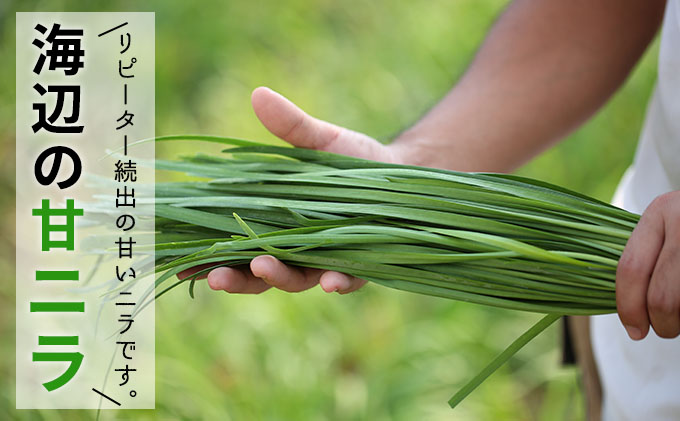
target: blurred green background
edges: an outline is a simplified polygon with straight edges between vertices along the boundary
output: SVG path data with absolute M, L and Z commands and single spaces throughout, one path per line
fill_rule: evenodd
M 106 418 L 132 419 L 291 420 L 413 420 L 417 419 L 506 420 L 582 420 L 584 411 L 576 369 L 560 367 L 559 336 L 556 327 L 533 342 L 452 412 L 446 402 L 452 393 L 537 319 L 538 315 L 517 313 L 407 294 L 371 285 L 347 296 L 325 294 L 318 288 L 294 295 L 272 290 L 260 296 L 242 296 L 211 292 L 204 283 L 197 288 L 197 300 L 191 301 L 184 289 L 177 289 L 157 303 L 157 409 L 153 411 L 121 411 L 108 413 Z M 454 84 L 506 1 L 318 1 L 191 2 L 176 0 L 145 2 L 113 0 L 98 8 L 88 1 L 42 1 L 0 2 L 0 160 L 0 205 L 6 217 L 2 223 L 0 273 L 6 274 L 0 286 L 0 323 L 2 358 L 0 365 L 0 419 L 92 420 L 93 411 L 14 411 L 14 211 L 14 37 L 16 11 L 156 11 L 156 134 L 205 133 L 275 141 L 250 111 L 250 90 L 264 84 L 284 94 L 315 116 L 387 140 L 421 116 Z M 523 174 L 556 183 L 608 201 L 620 176 L 631 161 L 655 75 L 657 48 L 655 43 L 623 88 L 596 117 L 562 143 L 519 171 Z M 158 156 L 168 157 L 196 148 L 176 143 L 157 147 Z

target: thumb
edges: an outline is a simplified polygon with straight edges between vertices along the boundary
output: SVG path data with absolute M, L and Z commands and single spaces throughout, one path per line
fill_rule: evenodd
M 283 96 L 266 87 L 258 87 L 253 91 L 251 99 L 254 111 L 258 118 L 269 131 L 278 137 L 294 146 L 313 149 L 326 150 L 340 135 L 343 129 L 330 123 L 312 117 Z
M 251 100 L 254 111 L 261 123 L 273 134 L 294 146 L 331 152 L 363 158 L 385 161 L 393 161 L 392 157 L 384 146 L 369 136 L 317 119 L 309 115 L 283 96 L 266 87 L 258 87 L 253 91 Z

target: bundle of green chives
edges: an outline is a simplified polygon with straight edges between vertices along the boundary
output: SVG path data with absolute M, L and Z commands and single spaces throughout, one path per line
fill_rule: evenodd
M 619 257 L 639 216 L 571 191 L 531 179 L 499 174 L 465 173 L 371 161 L 312 150 L 272 146 L 231 138 L 192 135 L 159 137 L 157 141 L 198 140 L 229 144 L 225 156 L 196 155 L 176 161 L 156 160 L 156 168 L 201 177 L 201 181 L 156 183 L 156 270 L 163 273 L 156 281 L 158 296 L 183 282 L 189 282 L 191 295 L 197 277 L 217 267 L 245 264 L 258 255 L 268 254 L 293 265 L 339 271 L 395 289 L 517 310 L 545 313 L 545 317 L 523 335 L 455 395 L 450 402 L 452 408 L 521 347 L 563 315 L 589 315 L 616 312 L 614 275 Z M 206 268 L 163 289 L 164 283 L 182 270 L 207 263 Z

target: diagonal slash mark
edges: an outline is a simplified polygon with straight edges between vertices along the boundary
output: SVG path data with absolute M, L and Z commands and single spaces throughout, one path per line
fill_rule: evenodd
M 117 401 L 103 393 L 99 391 L 94 388 L 92 388 L 92 392 L 93 391 L 105 398 L 112 402 L 118 406 L 121 406 L 121 404 Z
M 124 23 L 119 25 L 106 31 L 102 33 L 98 34 L 98 37 L 101 37 L 122 27 L 128 24 L 128 22 L 126 22 Z

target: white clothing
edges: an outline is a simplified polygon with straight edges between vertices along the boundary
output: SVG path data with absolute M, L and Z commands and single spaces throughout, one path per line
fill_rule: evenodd
M 594 354 L 598 365 L 603 389 L 603 421 L 644 420 L 649 421 L 680 420 L 680 338 L 670 339 L 659 338 L 652 329 L 646 338 L 638 342 L 630 340 L 616 314 L 591 317 L 591 336 Z M 614 204 L 630 211 L 641 214 L 654 198 L 666 192 L 680 189 L 680 0 L 668 0 L 661 35 L 657 83 L 648 108 L 645 122 L 633 164 L 624 175 L 613 200 Z

